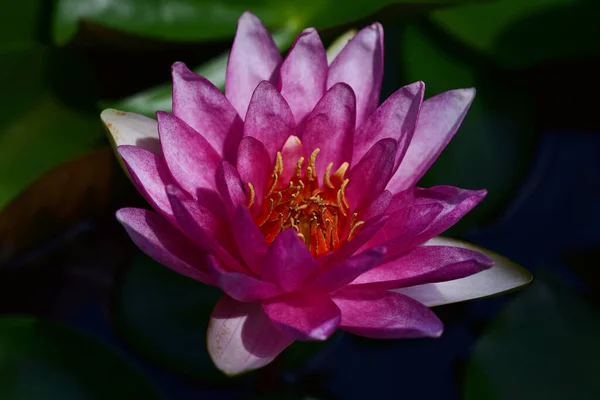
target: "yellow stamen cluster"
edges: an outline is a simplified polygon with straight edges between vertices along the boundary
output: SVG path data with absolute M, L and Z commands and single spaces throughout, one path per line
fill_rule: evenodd
M 287 183 L 281 182 L 283 171 L 283 158 L 281 153 L 277 153 L 276 163 L 260 208 L 256 214 L 255 221 L 270 244 L 282 230 L 288 228 L 294 228 L 315 257 L 321 256 L 337 249 L 343 244 L 355 236 L 364 221 L 359 221 L 356 213 L 350 214 L 350 205 L 344 194 L 349 180 L 344 178 L 349 163 L 343 163 L 335 173 L 331 174 L 333 163 L 328 165 L 324 174 L 321 188 L 316 171 L 316 160 L 320 150 L 315 148 L 310 157 L 307 165 L 303 172 L 304 157 L 299 157 L 292 176 Z M 256 193 L 254 187 L 249 182 L 248 208 L 252 208 L 255 202 Z

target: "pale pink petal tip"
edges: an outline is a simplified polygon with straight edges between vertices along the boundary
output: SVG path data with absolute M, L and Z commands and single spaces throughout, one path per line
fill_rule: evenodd
M 216 367 L 227 375 L 231 376 L 236 375 L 265 366 L 271 362 L 287 347 L 292 343 L 293 339 L 274 327 L 258 302 L 250 303 L 240 303 L 227 296 L 223 296 L 216 304 L 208 327 L 207 338 L 208 352 Z

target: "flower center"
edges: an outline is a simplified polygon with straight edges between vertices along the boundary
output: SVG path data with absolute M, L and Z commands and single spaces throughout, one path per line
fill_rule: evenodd
M 288 183 L 282 181 L 283 165 L 282 155 L 278 151 L 276 163 L 267 191 L 255 220 L 270 245 L 282 230 L 288 228 L 294 228 L 315 257 L 321 256 L 337 249 L 356 235 L 357 229 L 365 221 L 359 221 L 357 212 L 350 215 L 350 206 L 345 196 L 345 188 L 350 180 L 344 178 L 349 163 L 344 162 L 335 173 L 331 174 L 333 163 L 329 164 L 324 174 L 321 186 L 316 171 L 316 158 L 320 150 L 316 148 L 311 155 L 307 167 L 303 170 L 304 156 L 298 160 L 293 174 Z M 248 207 L 253 207 L 255 193 L 253 186 L 249 182 L 250 196 Z

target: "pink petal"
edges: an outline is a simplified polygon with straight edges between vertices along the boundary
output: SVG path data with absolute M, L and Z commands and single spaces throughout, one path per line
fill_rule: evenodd
M 255 191 L 254 210 L 258 209 L 266 193 L 268 183 L 270 178 L 274 171 L 269 154 L 263 143 L 252 137 L 247 136 L 242 139 L 238 150 L 237 169 L 246 189 L 248 186 L 248 182 L 252 184 Z
M 228 295 L 237 301 L 246 302 L 252 302 L 271 298 L 279 295 L 282 293 L 281 289 L 271 283 L 263 281 L 249 274 L 235 271 L 230 271 L 223 269 L 216 258 L 212 256 L 207 256 L 207 266 L 217 285 Z
M 241 178 L 236 168 L 227 161 L 222 161 L 217 172 L 217 187 L 228 215 L 232 217 L 238 206 L 245 205 L 247 201 L 246 194 L 243 187 Z
M 330 67 L 327 82 L 327 89 L 339 82 L 344 82 L 350 85 L 356 95 L 356 128 L 361 125 L 377 107 L 379 100 L 383 75 L 383 28 L 378 22 L 363 29 L 356 34 L 334 60 Z
M 228 62 L 226 75 L 225 94 L 240 116 L 244 119 L 253 92 L 261 81 L 267 80 L 273 83 L 276 76 L 277 69 L 281 62 L 281 57 L 278 49 L 269 33 L 258 18 L 250 12 L 245 12 L 239 19 L 235 38 L 232 47 Z
M 421 208 L 425 208 L 433 206 L 440 210 L 435 217 L 419 234 L 411 239 L 411 243 L 415 246 L 424 242 L 440 234 L 445 231 L 457 222 L 483 199 L 487 193 L 485 190 L 467 190 L 449 186 L 437 186 L 426 189 L 420 188 L 416 188 L 397 195 L 393 198 L 392 203 L 388 212 L 414 207 Z M 399 253 L 389 253 L 387 258 L 390 259 Z
M 267 81 L 262 81 L 256 88 L 249 104 L 244 125 L 244 136 L 250 136 L 256 138 L 265 145 L 269 153 L 271 161 L 274 161 L 277 153 L 289 137 L 296 134 L 296 126 L 292 112 L 283 97 L 273 85 Z
M 354 137 L 354 146 L 352 159 L 354 164 L 358 162 L 371 147 L 381 139 L 392 138 L 398 141 L 398 148 L 396 156 L 396 167 L 404 156 L 414 133 L 419 115 L 425 87 L 424 83 L 419 81 L 403 87 L 396 91 L 380 106 L 374 112 L 357 131 Z
M 340 313 L 338 308 L 331 300 L 328 295 L 317 292 L 299 292 L 282 296 L 269 300 L 263 302 L 263 308 L 269 319 L 281 330 L 296 340 L 326 340 L 330 335 L 334 333 L 338 326 L 340 321 Z
M 170 203 L 165 191 L 166 186 L 175 182 L 165 162 L 162 157 L 140 147 L 128 145 L 118 146 L 117 150 L 122 158 L 127 169 L 136 187 L 153 208 L 168 218 L 173 220 L 173 214 Z
M 431 203 L 429 204 L 421 204 L 411 205 L 396 211 L 388 214 L 388 222 L 378 230 L 364 247 L 366 248 L 376 246 L 383 245 L 388 248 L 388 252 L 386 256 L 386 260 L 391 260 L 401 255 L 425 241 L 422 237 L 422 233 L 427 230 L 443 210 L 443 206 L 437 203 Z
M 251 136 L 247 136 L 242 139 L 238 152 L 237 169 L 246 189 L 249 183 L 254 187 L 254 203 L 253 210 L 258 210 L 266 193 L 270 178 L 274 171 L 268 151 L 264 144 Z
M 385 247 L 377 247 L 364 252 L 349 258 L 330 268 L 323 273 L 307 286 L 307 290 L 318 290 L 326 293 L 330 293 L 340 289 L 352 282 L 362 274 L 370 270 L 378 265 L 384 257 L 387 250 Z
M 362 207 L 356 210 L 360 219 L 363 220 L 368 220 L 386 213 L 391 202 L 393 197 L 390 191 L 384 190 L 376 199 Z
M 303 156 L 306 160 L 307 155 L 305 153 L 304 148 L 300 139 L 296 136 L 290 136 L 285 143 L 282 149 L 283 168 L 282 177 L 281 176 L 282 182 L 289 182 L 293 175 L 298 160 Z
M 202 135 L 217 152 L 222 157 L 231 162 L 235 162 L 238 144 L 242 137 L 243 125 L 242 121 L 231 104 L 218 88 L 205 78 L 191 71 L 181 62 L 177 62 L 172 66 L 173 84 L 173 114 L 179 118 Z
M 165 219 L 152 211 L 134 208 L 122 208 L 115 213 L 118 221 L 122 224 L 133 241 L 142 251 L 158 262 L 180 274 L 207 284 L 214 285 L 214 280 L 207 272 L 204 264 L 205 253 Z
M 386 214 L 381 216 L 375 217 L 367 221 L 366 222 L 358 234 L 348 242 L 329 256 L 326 261 L 326 265 L 333 265 L 351 256 L 355 253 L 374 237 L 385 225 L 389 218 Z
M 459 89 L 442 93 L 426 100 L 422 105 L 416 130 L 406 153 L 398 169 L 390 181 L 387 188 L 393 193 L 399 192 L 416 184 L 437 158 L 456 132 L 466 114 L 475 95 L 475 89 Z
M 290 107 L 298 124 L 310 113 L 325 92 L 328 68 L 325 49 L 315 28 L 309 28 L 300 33 L 284 61 L 280 71 L 280 90 Z
M 429 307 L 459 302 L 496 295 L 526 285 L 531 282 L 532 276 L 527 270 L 505 258 L 491 251 L 469 243 L 442 237 L 437 237 L 426 242 L 424 246 L 437 245 L 468 248 L 482 253 L 489 257 L 494 263 L 493 267 L 479 273 L 460 279 L 450 281 L 413 286 L 392 290 L 406 295 Z
M 493 261 L 484 255 L 476 251 L 457 247 L 443 246 L 421 246 L 390 262 L 379 266 L 366 272 L 357 278 L 352 284 L 365 286 L 379 290 L 385 290 L 436 282 L 443 282 L 466 277 L 489 268 L 493 265 Z
M 240 303 L 224 295 L 217 303 L 211 317 L 207 334 L 208 351 L 213 361 L 218 369 L 229 375 L 233 375 L 262 367 L 268 364 L 289 345 L 293 342 L 291 338 L 275 328 L 263 311 L 260 303 Z
M 427 337 L 440 337 L 443 331 L 443 324 L 432 311 L 418 302 L 402 294 L 386 291 L 364 289 L 362 290 L 343 290 L 334 295 L 333 300 L 341 311 L 342 317 L 340 328 L 356 335 L 381 339 L 397 339 Z
M 174 186 L 168 186 L 167 191 L 173 210 L 176 219 L 179 225 L 185 234 L 207 252 L 218 257 L 224 266 L 229 269 L 245 272 L 245 269 L 236 258 L 235 248 L 232 245 L 233 240 L 225 222 L 219 219 L 207 209 L 196 202 L 185 198 L 184 193 L 179 190 Z
M 157 112 L 160 140 L 165 160 L 173 176 L 182 188 L 195 198 L 199 195 L 198 190 L 204 188 L 216 190 L 215 174 L 219 164 L 220 158 L 217 153 L 203 136 L 177 117 L 171 114 L 163 112 Z
M 347 187 L 346 196 L 351 206 L 355 209 L 365 204 L 368 204 L 378 198 L 384 190 L 393 172 L 397 148 L 397 141 L 388 137 L 379 141 L 367 152 L 357 165 L 352 168 L 349 174 L 349 183 Z
M 285 229 L 278 235 L 268 249 L 263 262 L 262 277 L 263 279 L 276 284 L 286 291 L 293 291 L 302 287 L 304 283 L 316 274 L 319 270 L 319 266 L 302 240 L 298 237 L 298 233 L 293 229 Z
M 350 86 L 344 83 L 339 83 L 329 89 L 315 107 L 313 111 L 306 117 L 304 131 L 301 138 L 305 149 L 310 154 L 319 147 L 320 151 L 316 163 L 317 176 L 321 179 L 329 163 L 333 163 L 332 171 L 337 170 L 342 163 L 350 161 L 352 154 L 352 138 L 354 133 L 356 102 L 354 94 Z
M 260 275 L 261 271 L 261 265 L 267 251 L 268 245 L 264 236 L 254 221 L 250 212 L 245 206 L 241 205 L 238 208 L 232 221 L 232 227 L 234 236 L 241 255 L 249 269 L 256 275 Z

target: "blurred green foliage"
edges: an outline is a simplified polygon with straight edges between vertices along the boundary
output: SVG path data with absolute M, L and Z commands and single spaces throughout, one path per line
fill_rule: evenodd
M 401 5 L 404 12 L 423 4 L 431 4 L 438 6 L 448 3 L 457 3 L 461 0 L 365 0 L 345 2 L 343 8 L 336 0 L 305 0 L 300 2 L 296 0 L 181 0 L 168 2 L 161 0 L 59 0 L 54 13 L 53 26 L 54 40 L 60 44 L 65 43 L 75 34 L 78 20 L 84 18 L 109 27 L 137 34 L 168 40 L 217 40 L 231 37 L 235 32 L 237 20 L 244 11 L 250 10 L 257 15 L 270 30 L 279 30 L 284 29 L 298 32 L 306 27 L 312 26 L 321 29 L 347 23 L 369 15 L 385 6 L 394 4 Z
M 468 365 L 464 396 L 465 400 L 491 399 L 496 400 L 556 400 L 574 397 L 581 400 L 596 399 L 600 390 L 600 382 L 596 377 L 600 364 L 600 317 L 595 309 L 576 293 L 552 279 L 544 278 L 535 281 L 533 285 L 510 302 L 498 318 L 487 328 L 475 347 L 473 357 Z
M 108 347 L 72 329 L 52 323 L 30 317 L 5 316 L 0 318 L 0 398 L 10 400 L 55 399 L 67 400 L 84 399 L 139 399 L 157 400 L 162 398 L 150 384 L 148 380 L 125 361 L 124 357 L 112 352 Z

